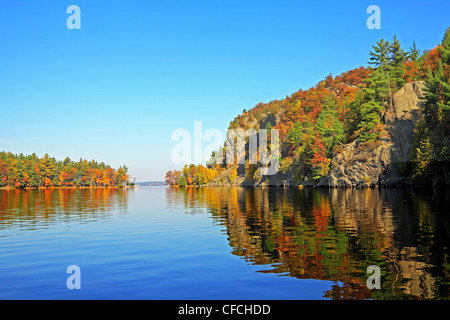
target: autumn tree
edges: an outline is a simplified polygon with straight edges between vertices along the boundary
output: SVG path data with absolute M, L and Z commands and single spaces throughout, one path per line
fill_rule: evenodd
M 77 163 L 67 158 L 62 161 L 58 161 L 47 154 L 44 157 L 40 158 L 34 154 L 25 156 L 24 154 L 14 155 L 8 152 L 0 152 L 0 187 L 26 188 L 51 187 L 75 187 L 98 186 L 125 186 L 129 178 L 126 166 L 120 167 L 118 172 L 103 163 L 98 164 L 96 161 L 88 161 L 80 159 Z
M 47 187 L 52 186 L 53 184 L 53 180 L 56 175 L 55 170 L 55 165 L 54 161 L 50 158 L 48 154 L 45 154 L 43 158 L 40 161 L 40 175 L 41 177 L 39 186 L 43 185 Z

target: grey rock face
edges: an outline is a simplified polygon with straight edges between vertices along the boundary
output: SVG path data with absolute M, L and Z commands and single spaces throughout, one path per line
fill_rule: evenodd
M 378 144 L 371 147 L 364 146 L 358 140 L 343 147 L 343 151 L 335 156 L 332 160 L 332 166 L 328 178 L 328 187 L 372 187 L 377 185 L 390 186 L 403 185 L 407 183 L 402 175 L 398 167 L 398 163 L 403 163 L 410 160 L 413 149 L 414 130 L 422 107 L 421 99 L 423 96 L 425 86 L 423 82 L 415 82 L 407 84 L 394 95 L 391 103 L 385 103 L 386 109 L 382 116 L 388 135 Z
M 243 173 L 239 172 L 239 178 L 232 182 L 224 181 L 219 177 L 210 186 L 224 186 L 265 187 L 269 186 L 284 187 L 301 185 L 311 187 L 362 188 L 381 186 L 401 186 L 409 183 L 401 173 L 399 164 L 410 161 L 413 149 L 414 131 L 423 106 L 421 100 L 424 94 L 425 85 L 422 81 L 407 84 L 393 96 L 390 103 L 385 103 L 385 109 L 381 116 L 387 133 L 383 140 L 369 144 L 363 144 L 358 140 L 343 146 L 342 151 L 333 157 L 329 174 L 318 181 L 314 180 L 305 172 L 304 168 L 295 168 L 291 166 L 287 172 L 278 172 L 275 176 L 261 177 L 255 181 L 246 181 Z M 277 122 L 276 118 L 269 121 Z M 296 180 L 295 175 L 300 181 Z

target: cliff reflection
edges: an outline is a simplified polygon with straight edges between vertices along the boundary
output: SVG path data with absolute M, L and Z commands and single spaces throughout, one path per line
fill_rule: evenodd
M 106 189 L 66 189 L 44 190 L 0 190 L 0 229 L 5 229 L 11 226 L 31 229 L 37 225 L 44 226 L 58 221 L 65 220 L 74 219 L 82 221 L 90 221 L 104 219 L 108 217 L 114 212 L 125 212 L 127 207 L 128 190 L 124 189 Z
M 224 225 L 233 254 L 240 256 L 251 264 L 271 266 L 270 271 L 265 268 L 259 272 L 272 273 L 304 279 L 318 279 L 335 281 L 332 289 L 324 293 L 324 297 L 335 299 L 435 299 L 441 297 L 449 298 L 450 260 L 450 218 L 446 211 L 449 206 L 448 190 L 433 191 L 397 189 L 339 190 L 250 189 L 234 188 L 190 188 L 186 189 L 167 189 L 167 200 L 170 205 L 183 207 L 187 212 L 204 206 L 219 224 Z M 366 271 L 369 265 L 378 265 L 382 271 L 382 289 L 370 291 L 366 285 L 367 276 Z

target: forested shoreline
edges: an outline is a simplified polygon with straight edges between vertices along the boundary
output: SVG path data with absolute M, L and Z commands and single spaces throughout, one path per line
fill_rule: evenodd
M 0 154 L 0 189 L 26 189 L 49 188 L 125 188 L 133 185 L 128 174 L 128 169 L 125 165 L 115 169 L 103 162 L 99 163 L 94 160 L 89 161 L 82 159 L 78 161 L 73 161 L 67 157 L 64 161 L 59 161 L 47 154 L 40 158 L 36 154 L 28 155 L 19 154 L 18 155 L 3 151 Z
M 416 120 L 409 109 L 397 112 L 398 123 L 412 121 L 414 131 L 406 137 L 412 149 L 407 158 L 391 164 L 397 171 L 397 180 L 404 184 L 430 185 L 439 183 L 450 184 L 450 28 L 448 28 L 441 43 L 431 50 L 420 51 L 414 42 L 410 50 L 405 50 L 395 35 L 391 41 L 382 39 L 373 46 L 367 66 L 362 66 L 335 76 L 330 75 L 309 90 L 300 90 L 282 100 L 260 103 L 250 110 L 245 110 L 230 123 L 229 129 L 278 130 L 280 139 L 280 171 L 275 177 L 260 177 L 260 165 L 250 164 L 248 154 L 245 155 L 245 164 L 210 165 L 204 166 L 187 165 L 180 170 L 168 171 L 165 184 L 176 187 L 209 185 L 218 186 L 230 185 L 249 186 L 268 184 L 286 184 L 291 186 L 328 184 L 335 168 L 340 164 L 336 159 L 347 150 L 353 150 L 361 159 L 354 159 L 347 155 L 344 163 L 356 162 L 355 169 L 341 174 L 346 177 L 358 171 L 359 176 L 354 179 L 358 185 L 373 186 L 381 183 L 372 178 L 371 167 L 366 173 L 356 167 L 360 165 L 372 161 L 382 148 L 388 149 L 390 141 L 394 138 L 389 130 L 387 123 L 394 109 L 394 96 L 409 84 L 410 91 L 416 90 L 420 100 L 414 107 L 421 110 Z M 226 146 L 217 152 L 225 152 Z M 423 95 L 419 88 L 424 86 Z M 403 102 L 408 103 L 409 96 Z M 399 103 L 396 108 L 402 107 Z

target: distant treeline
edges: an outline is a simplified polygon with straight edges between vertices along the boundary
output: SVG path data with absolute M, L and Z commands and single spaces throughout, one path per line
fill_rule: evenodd
M 130 184 L 127 166 L 120 166 L 117 170 L 102 162 L 99 163 L 93 160 L 89 161 L 81 159 L 77 162 L 73 161 L 67 157 L 64 161 L 58 161 L 47 154 L 40 159 L 36 154 L 26 155 L 21 154 L 16 155 L 9 152 L 0 152 L 0 187 L 21 188 L 60 187 L 124 187 Z

